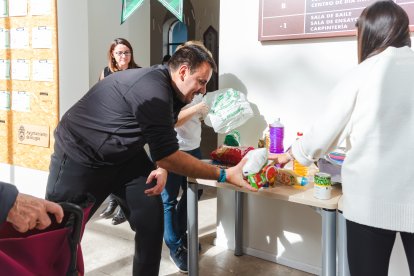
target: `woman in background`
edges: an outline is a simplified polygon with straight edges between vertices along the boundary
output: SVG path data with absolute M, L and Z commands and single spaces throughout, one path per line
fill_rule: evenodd
M 108 51 L 108 66 L 104 68 L 100 76 L 99 81 L 111 74 L 115 72 L 135 68 L 141 68 L 134 62 L 133 50 L 131 45 L 126 39 L 122 38 L 115 38 L 112 42 Z M 104 218 L 108 218 L 114 213 L 115 209 L 119 206 L 119 208 L 112 220 L 112 225 L 117 225 L 122 223 L 126 221 L 125 215 L 121 207 L 112 193 L 109 197 L 109 203 L 106 209 L 99 215 Z
M 397 232 L 401 235 L 411 275 L 414 275 L 414 172 L 410 160 L 414 153 L 414 80 L 414 53 L 411 49 L 409 19 L 406 13 L 399 5 L 390 0 L 376 2 L 364 9 L 357 22 L 358 40 L 358 57 L 359 65 L 348 73 L 332 92 L 332 100 L 328 102 L 317 123 L 300 139 L 296 141 L 287 153 L 269 156 L 278 163 L 283 164 L 295 159 L 304 165 L 308 165 L 334 149 L 345 139 L 347 143 L 347 156 L 342 167 L 343 213 L 346 219 L 347 235 L 347 247 L 350 272 L 351 276 L 364 276 L 368 275 L 387 276 L 390 259 Z
M 133 68 L 141 68 L 134 62 L 133 50 L 131 45 L 126 39 L 122 38 L 116 38 L 112 42 L 108 51 L 108 66 L 104 68 L 100 76 L 99 80 L 101 80 L 105 77 L 115 72 Z

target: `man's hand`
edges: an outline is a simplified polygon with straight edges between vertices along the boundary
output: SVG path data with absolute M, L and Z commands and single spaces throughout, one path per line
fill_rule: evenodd
M 245 188 L 251 191 L 257 191 L 257 189 L 253 187 L 244 179 L 242 171 L 243 167 L 247 161 L 247 158 L 243 158 L 236 166 L 226 169 L 226 182 L 227 182 L 241 188 Z
M 152 171 L 148 177 L 146 182 L 147 184 L 151 183 L 155 178 L 157 182 L 155 186 L 149 189 L 145 190 L 145 194 L 149 196 L 159 195 L 161 193 L 165 186 L 167 179 L 168 174 L 167 170 L 166 170 L 162 168 L 158 168 L 158 169 Z
M 19 193 L 13 206 L 10 210 L 8 214 L 7 221 L 11 223 L 16 230 L 20 232 L 25 232 L 34 228 L 42 230 L 49 226 L 51 223 L 48 213 L 53 214 L 56 218 L 56 220 L 59 224 L 62 220 L 64 215 L 63 210 L 59 204 L 53 202 L 38 198 L 25 194 Z

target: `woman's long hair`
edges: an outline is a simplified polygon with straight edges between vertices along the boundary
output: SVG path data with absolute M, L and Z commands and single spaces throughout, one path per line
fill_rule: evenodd
M 112 42 L 109 49 L 107 54 L 108 58 L 108 67 L 112 73 L 113 72 L 119 71 L 115 58 L 113 56 L 113 51 L 115 47 L 119 44 L 124 45 L 130 49 L 131 55 L 130 61 L 128 65 L 128 69 L 134 68 L 138 68 L 141 67 L 137 65 L 134 60 L 133 49 L 131 45 L 126 39 L 122 38 L 117 38 L 112 41 Z
M 372 56 L 380 53 L 390 46 L 396 47 L 411 46 L 409 27 L 409 21 L 407 13 L 397 4 L 390 0 L 376 2 L 364 9 L 359 18 L 356 24 L 358 35 L 358 59 L 359 63 Z

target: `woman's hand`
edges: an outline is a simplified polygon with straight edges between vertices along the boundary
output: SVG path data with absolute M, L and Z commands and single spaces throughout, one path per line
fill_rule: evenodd
M 196 109 L 197 110 L 197 114 L 199 114 L 200 118 L 204 118 L 208 113 L 209 111 L 209 107 L 205 102 L 201 102 L 199 103 L 194 106 Z
M 282 168 L 288 163 L 293 160 L 293 158 L 289 152 L 287 152 L 285 153 L 278 154 L 270 153 L 268 155 L 268 159 L 274 161 L 276 165 L 277 164 L 281 164 L 280 165 Z

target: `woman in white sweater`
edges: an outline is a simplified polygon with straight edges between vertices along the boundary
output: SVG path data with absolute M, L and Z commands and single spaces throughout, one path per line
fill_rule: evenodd
M 392 1 L 378 1 L 364 9 L 357 22 L 359 65 L 346 75 L 333 90 L 331 100 L 318 121 L 301 139 L 296 141 L 288 153 L 269 156 L 283 165 L 294 158 L 304 165 L 309 165 L 335 148 L 345 139 L 347 146 L 347 156 L 342 167 L 343 213 L 347 221 L 348 257 L 351 275 L 387 275 L 390 257 L 397 231 L 401 234 L 411 274 L 414 275 L 414 170 L 410 161 L 414 154 L 414 52 L 410 49 L 411 45 L 408 16 L 404 10 Z

